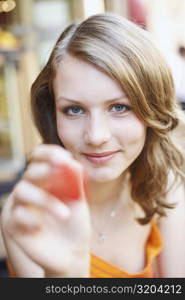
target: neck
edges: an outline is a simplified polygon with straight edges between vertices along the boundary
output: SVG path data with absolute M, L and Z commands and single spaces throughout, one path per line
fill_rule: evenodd
M 98 208 L 96 209 L 106 206 L 108 206 L 113 202 L 117 200 L 117 202 L 119 198 L 122 199 L 126 197 L 122 197 L 123 193 L 128 189 L 129 185 L 129 172 L 122 174 L 120 177 L 115 180 L 107 182 L 100 182 L 90 181 L 88 184 L 88 194 L 87 196 L 89 205 L 91 209 Z

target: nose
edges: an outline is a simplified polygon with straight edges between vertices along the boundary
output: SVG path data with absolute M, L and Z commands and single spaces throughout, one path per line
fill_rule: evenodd
M 94 146 L 99 146 L 103 144 L 108 142 L 111 136 L 111 133 L 109 127 L 108 122 L 106 119 L 106 117 L 100 116 L 93 116 L 91 117 L 90 117 L 86 124 L 85 128 L 84 137 L 85 143 Z

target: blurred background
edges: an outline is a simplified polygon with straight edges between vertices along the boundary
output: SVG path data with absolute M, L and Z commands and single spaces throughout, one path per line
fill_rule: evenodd
M 175 83 L 177 97 L 183 109 L 185 108 L 185 0 L 4 0 L 0 0 L 0 210 L 7 196 L 10 192 L 17 181 L 33 148 L 40 143 L 40 139 L 32 123 L 29 104 L 30 100 L 29 96 L 31 84 L 36 77 L 39 71 L 46 62 L 53 46 L 61 31 L 70 23 L 77 20 L 82 20 L 91 15 L 103 12 L 112 12 L 123 16 L 133 21 L 152 33 L 159 47 L 163 53 L 171 68 Z M 3 243 L 2 238 L 0 233 L 0 276 L 7 277 L 5 260 L 6 252 Z M 180 134 L 184 137 L 184 129 L 182 128 Z

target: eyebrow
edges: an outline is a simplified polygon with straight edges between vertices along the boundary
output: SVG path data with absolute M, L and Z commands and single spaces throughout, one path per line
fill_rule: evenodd
M 56 100 L 56 102 L 58 102 L 63 99 L 64 100 L 69 101 L 74 103 L 83 104 L 83 103 L 77 100 L 68 98 L 61 96 L 59 96 Z M 121 96 L 117 98 L 114 98 L 106 100 L 105 102 L 108 103 L 116 101 L 123 99 L 128 101 L 128 98 L 124 95 Z

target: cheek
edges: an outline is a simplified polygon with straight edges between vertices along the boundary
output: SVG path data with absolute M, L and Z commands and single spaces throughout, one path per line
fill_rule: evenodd
M 72 150 L 76 147 L 74 146 L 77 145 L 79 142 L 79 130 L 75 130 L 71 123 L 67 122 L 66 121 L 65 119 L 60 116 L 57 116 L 57 129 L 58 135 L 63 144 L 66 149 L 71 151 Z M 78 143 L 77 142 L 78 140 Z
M 68 134 L 66 133 L 70 130 L 68 130 L 66 124 L 65 126 L 65 122 L 58 113 L 57 115 L 57 119 L 56 121 L 57 125 L 57 129 L 58 135 L 60 139 L 64 145 L 65 147 L 67 142 L 68 145 L 69 140 L 68 142 L 68 138 L 70 141 L 70 136 L 68 132 Z
M 145 141 L 146 133 L 146 126 L 135 116 L 129 120 L 126 120 L 124 126 L 122 126 L 122 130 L 119 130 L 120 134 L 119 136 L 122 142 L 123 146 L 133 145 L 137 145 L 141 147 L 143 147 Z

